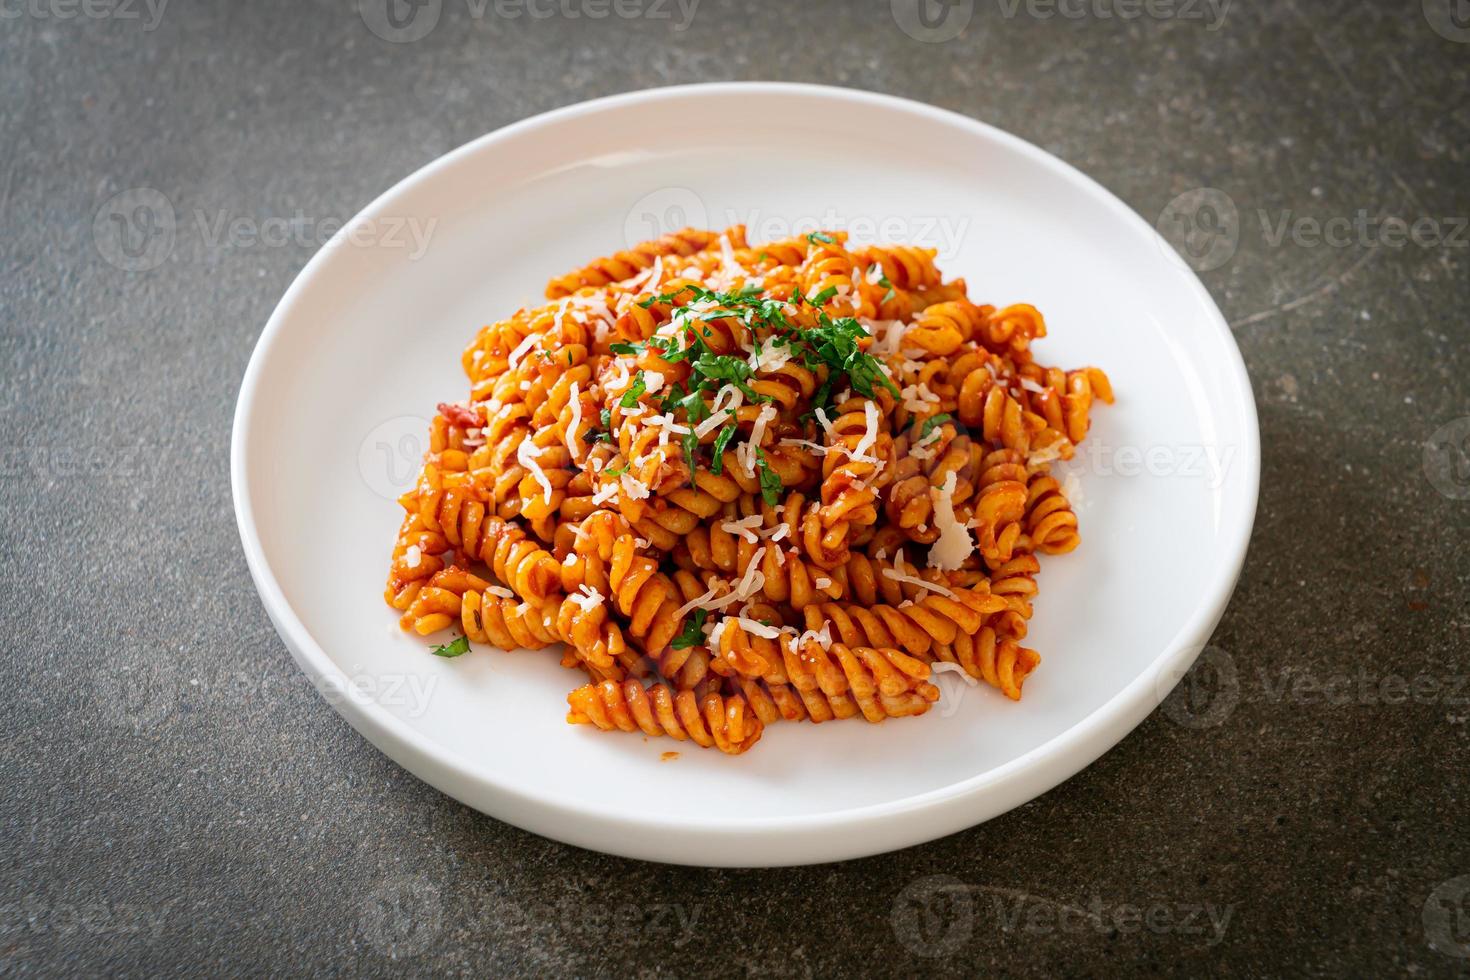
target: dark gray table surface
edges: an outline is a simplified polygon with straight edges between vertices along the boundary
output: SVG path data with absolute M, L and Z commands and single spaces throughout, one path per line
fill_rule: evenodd
M 386 29 L 381 0 L 218 2 L 15 0 L 0 5 L 0 260 L 5 700 L 0 715 L 0 972 L 175 974 L 323 971 L 805 976 L 856 973 L 1463 974 L 1470 969 L 1470 547 L 1470 330 L 1470 20 L 1447 1 L 1259 3 L 1151 5 L 1133 20 L 1108 1 L 983 0 L 933 8 L 926 28 L 908 3 L 697 3 L 621 0 L 623 14 L 593 21 L 597 0 L 538 6 L 443 0 L 440 20 L 418 41 Z M 312 689 L 273 632 L 246 571 L 232 516 L 227 460 L 234 397 L 250 352 L 274 304 L 315 248 L 305 241 L 218 243 L 190 216 L 165 254 L 125 252 L 107 202 L 128 189 L 154 188 L 185 214 L 304 223 L 346 218 L 402 176 L 484 131 L 587 98 L 673 82 L 777 78 L 861 87 L 924 100 L 1003 127 L 1081 167 L 1147 218 L 1193 230 L 1205 282 L 1232 323 L 1258 398 L 1264 457 L 1259 514 L 1245 571 L 1188 701 L 1171 702 L 1081 775 L 998 820 L 919 848 L 839 865 L 768 871 L 695 870 L 624 861 L 560 845 L 480 815 L 421 784 L 363 741 Z

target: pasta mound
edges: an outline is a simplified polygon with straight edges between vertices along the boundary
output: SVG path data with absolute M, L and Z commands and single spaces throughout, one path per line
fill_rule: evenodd
M 418 484 L 400 499 L 405 511 L 385 594 L 406 629 L 425 635 L 458 627 L 465 637 L 435 652 L 460 653 L 473 642 L 508 649 L 562 646 L 562 665 L 581 671 L 587 681 L 568 696 L 570 723 L 683 739 L 736 755 L 752 747 L 771 722 L 922 715 L 939 697 L 935 671 L 955 670 L 1016 700 L 1040 657 L 1023 643 L 1037 590 L 1038 555 L 1069 552 L 1078 545 L 1078 519 L 1050 465 L 1070 457 L 1087 432 L 1093 398 L 1112 402 L 1109 380 L 1098 367 L 1064 370 L 1035 363 L 1030 345 L 1047 332 L 1041 313 L 1025 303 L 999 308 L 970 301 L 963 279 L 943 281 L 931 249 L 900 245 L 856 246 L 839 230 L 752 246 L 737 225 L 722 233 L 687 229 L 596 261 L 547 284 L 548 303 L 483 328 L 462 357 L 470 397 L 439 406 Z

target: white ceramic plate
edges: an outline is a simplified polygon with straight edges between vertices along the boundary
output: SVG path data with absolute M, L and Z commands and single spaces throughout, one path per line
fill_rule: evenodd
M 469 805 L 542 835 L 619 855 L 701 865 L 757 866 L 841 860 L 920 843 L 999 815 L 1060 783 L 1116 743 L 1157 705 L 1208 639 L 1228 600 L 1242 563 L 1256 504 L 1260 449 L 1252 394 L 1240 355 L 1211 297 L 1150 226 L 1097 184 L 1034 146 L 975 121 L 921 104 L 849 90 L 781 84 L 721 84 L 647 91 L 573 106 L 492 133 L 427 166 L 375 201 L 348 226 L 356 234 L 317 253 L 289 290 L 264 330 L 243 382 L 234 425 L 232 471 L 237 517 L 249 565 L 270 617 L 300 665 L 357 730 L 412 773 Z M 1083 545 L 1073 554 L 1045 559 L 1030 644 L 1044 656 L 1018 704 L 944 673 L 942 705 L 918 720 L 770 726 L 756 749 L 737 759 L 676 742 L 567 726 L 565 695 L 578 679 L 551 655 L 478 650 L 453 661 L 429 656 L 424 640 L 402 634 L 380 596 L 400 511 L 392 496 L 411 484 L 435 403 L 465 396 L 458 355 L 479 326 L 538 298 L 548 277 L 684 223 L 718 227 L 744 221 L 753 241 L 821 226 L 938 247 L 944 271 L 965 276 L 979 301 L 1036 303 L 1052 331 L 1036 348 L 1043 363 L 1104 366 L 1119 392 L 1116 406 L 1097 406 L 1088 447 L 1069 468 L 1079 482 Z

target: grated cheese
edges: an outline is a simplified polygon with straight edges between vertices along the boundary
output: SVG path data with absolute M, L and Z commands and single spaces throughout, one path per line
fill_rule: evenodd
M 713 414 L 695 427 L 694 433 L 697 437 L 702 438 L 722 426 L 729 417 L 730 412 L 722 410 Z
M 578 452 L 576 443 L 577 439 L 577 432 L 582 422 L 582 409 L 578 382 L 572 381 L 570 389 L 570 421 L 565 434 L 566 443 L 569 454 L 573 462 L 577 461 Z
M 530 471 L 543 490 L 544 501 L 550 504 L 554 491 L 547 475 L 536 459 L 545 451 L 542 447 L 536 447 L 530 438 L 523 440 L 517 450 L 517 461 Z
M 515 368 L 521 359 L 542 339 L 542 335 L 538 333 L 533 333 L 524 338 L 521 342 L 510 354 L 508 362 L 510 368 Z
M 940 533 L 939 537 L 931 547 L 928 562 L 929 567 L 945 570 L 956 570 L 975 551 L 975 541 L 965 524 L 956 519 L 953 504 L 953 495 L 957 486 L 957 476 L 953 470 L 946 474 L 943 485 L 937 492 L 934 504 L 934 522 Z
M 568 595 L 568 600 L 578 605 L 584 613 L 590 612 L 602 605 L 606 598 L 597 590 L 589 585 L 583 584 L 578 592 Z
M 768 404 L 763 405 L 753 425 L 749 439 L 737 449 L 737 457 L 741 462 L 747 476 L 753 478 L 756 474 L 757 450 L 763 440 L 768 423 L 776 418 L 777 414 L 775 407 Z
M 736 521 L 726 521 L 721 524 L 721 529 L 729 533 L 741 536 L 751 543 L 756 543 L 759 539 L 756 532 L 762 521 L 761 515 L 753 515 Z
M 924 590 L 929 590 L 953 599 L 956 595 L 953 591 L 944 586 L 933 583 L 917 576 L 908 574 L 902 570 L 905 563 L 902 549 L 900 549 L 896 558 L 896 567 L 884 568 L 882 574 L 886 577 L 899 582 L 914 585 Z
M 648 498 L 651 494 L 648 486 L 642 481 L 637 479 L 630 474 L 624 472 L 620 479 L 622 489 L 627 495 L 630 500 L 639 500 Z
M 757 595 L 765 585 L 765 577 L 759 566 L 767 548 L 763 546 L 756 550 L 741 580 L 734 588 L 734 594 L 745 600 Z
M 406 551 L 404 556 L 406 566 L 410 568 L 417 568 L 421 564 L 422 558 L 422 551 L 418 545 L 411 545 Z
M 731 617 L 737 624 L 753 635 L 767 639 L 776 639 L 781 635 L 781 631 L 777 628 L 766 625 L 758 621 L 742 616 Z
M 978 686 L 979 682 L 967 673 L 960 664 L 944 661 L 936 661 L 929 665 L 932 671 L 937 673 L 942 672 L 950 672 L 957 673 L 965 682 L 968 686 Z
M 865 404 L 865 413 L 866 431 L 855 448 L 849 455 L 854 462 L 862 462 L 874 464 L 878 464 L 879 460 L 867 455 L 867 451 L 875 446 L 878 435 L 879 412 L 875 403 L 870 401 Z

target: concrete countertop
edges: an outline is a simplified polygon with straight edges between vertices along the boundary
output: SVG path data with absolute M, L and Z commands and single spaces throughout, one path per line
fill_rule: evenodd
M 919 13 L 911 0 L 789 4 L 702 0 L 431 1 L 390 29 L 383 0 L 203 2 L 28 0 L 7 5 L 0 20 L 0 264 L 3 631 L 9 694 L 0 715 L 0 972 L 194 975 L 323 971 L 637 976 L 907 974 L 1463 974 L 1470 969 L 1470 323 L 1470 26 L 1441 0 L 1360 3 L 965 0 Z M 1265 466 L 1254 542 L 1201 691 L 1228 685 L 1228 710 L 1207 718 L 1161 710 L 1085 772 L 1016 812 L 923 847 L 846 864 L 774 871 L 687 870 L 609 858 L 547 841 L 458 806 L 389 762 L 328 707 L 291 661 L 254 593 L 235 532 L 226 459 L 234 399 L 248 356 L 274 304 L 315 249 L 308 233 L 324 219 L 345 219 L 405 174 L 479 134 L 557 106 L 643 87 L 730 78 L 814 81 L 889 92 L 950 108 L 1018 134 L 1088 172 L 1152 222 L 1211 187 L 1230 240 L 1200 263 L 1246 357 L 1259 406 Z M 134 187 L 161 192 L 186 216 L 163 257 L 119 254 L 106 203 Z M 306 230 L 268 242 L 224 241 L 213 230 L 236 218 Z M 962 886 L 927 898 L 938 874 Z M 1389 217 L 1420 230 L 1406 244 Z

